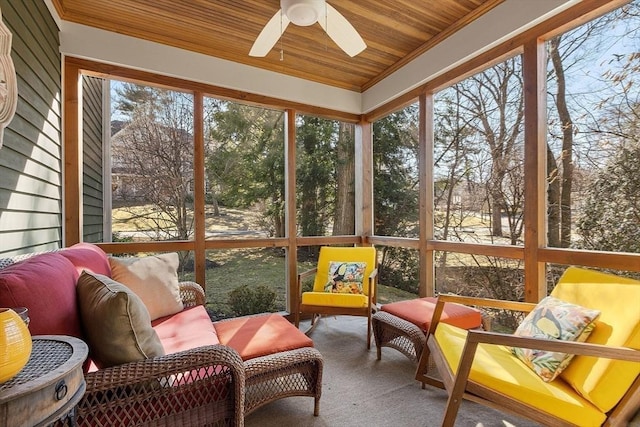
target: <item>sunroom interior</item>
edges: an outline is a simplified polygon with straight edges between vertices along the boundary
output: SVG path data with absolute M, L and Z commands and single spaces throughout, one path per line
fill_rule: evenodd
M 93 242 L 112 255 L 179 251 L 183 276 L 204 286 L 212 316 L 239 315 L 225 302 L 235 286 L 263 284 L 276 292 L 273 310 L 293 316 L 299 303 L 298 273 L 314 263 L 320 245 L 374 245 L 380 256 L 378 304 L 447 292 L 536 303 L 547 295 L 561 272 L 569 265 L 605 270 L 637 278 L 640 274 L 640 191 L 633 192 L 633 152 L 639 159 L 638 123 L 638 1 L 602 0 L 484 0 L 416 2 L 337 0 L 328 2 L 352 24 L 368 46 L 351 58 L 317 24 L 307 27 L 289 25 L 265 57 L 253 57 L 248 53 L 265 24 L 279 9 L 279 1 L 210 2 L 46 0 L 42 2 L 0 1 L 2 19 L 14 37 L 11 54 L 19 84 L 15 119 L 6 127 L 0 153 L 0 257 Z M 181 137 L 186 135 L 188 148 L 178 156 L 188 189 L 181 194 L 184 209 L 166 198 L 153 206 L 170 205 L 164 216 L 122 224 L 142 204 L 125 185 L 150 186 L 146 170 L 116 170 L 126 156 L 118 157 L 119 149 L 134 146 L 136 131 L 122 131 L 140 116 L 127 101 L 136 102 L 136 89 L 188 99 L 173 109 L 188 108 Z M 245 135 L 239 135 L 230 112 L 242 115 Z M 224 221 L 237 214 L 251 225 L 235 223 L 225 229 Z M 495 316 L 508 329 L 513 318 Z M 250 132 L 260 132 L 250 146 Z M 224 274 L 218 267 L 234 263 Z

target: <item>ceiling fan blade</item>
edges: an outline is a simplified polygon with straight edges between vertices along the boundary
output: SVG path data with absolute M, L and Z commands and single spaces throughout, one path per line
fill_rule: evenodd
M 265 57 L 277 42 L 287 27 L 290 22 L 290 20 L 279 10 L 267 23 L 255 41 L 249 53 L 250 56 L 259 57 Z
M 334 8 L 330 4 L 326 3 L 326 22 L 323 16 L 318 22 L 333 41 L 344 51 L 351 57 L 356 56 L 366 48 L 366 44 L 362 38 L 351 24 Z

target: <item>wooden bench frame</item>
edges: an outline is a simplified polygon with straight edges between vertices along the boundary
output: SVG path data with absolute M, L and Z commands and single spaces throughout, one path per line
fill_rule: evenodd
M 506 412 L 531 419 L 544 425 L 565 426 L 572 425 L 525 402 L 516 400 L 486 386 L 470 380 L 469 376 L 477 347 L 481 343 L 563 352 L 573 354 L 624 360 L 640 363 L 640 350 L 585 343 L 529 338 L 479 330 L 469 330 L 457 373 L 452 372 L 445 358 L 441 347 L 434 334 L 439 322 L 445 302 L 450 302 L 489 308 L 529 312 L 534 308 L 536 304 L 467 297 L 452 295 L 440 295 L 437 302 L 425 347 L 420 358 L 416 374 L 417 380 L 446 390 L 449 395 L 443 420 L 441 426 L 453 426 L 462 398 Z M 640 376 L 638 376 L 620 401 L 607 415 L 604 426 L 626 426 L 640 407 Z M 435 378 L 428 373 L 430 355 L 442 380 Z

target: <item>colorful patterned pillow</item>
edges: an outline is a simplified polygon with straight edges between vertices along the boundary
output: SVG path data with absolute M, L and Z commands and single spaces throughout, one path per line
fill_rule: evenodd
M 366 264 L 365 262 L 341 262 L 331 261 L 329 267 L 329 272 L 328 281 L 324 288 L 324 292 L 336 293 L 363 294 L 363 281 Z
M 585 342 L 595 326 L 594 321 L 601 313 L 597 310 L 589 309 L 548 296 L 539 302 L 535 308 L 525 318 L 515 332 L 516 336 L 530 337 L 568 341 Z M 511 351 L 546 382 L 550 382 L 566 368 L 574 355 L 569 354 L 514 347 Z

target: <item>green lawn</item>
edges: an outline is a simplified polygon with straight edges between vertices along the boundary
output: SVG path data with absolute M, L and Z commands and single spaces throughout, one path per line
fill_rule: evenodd
M 207 307 L 210 312 L 218 316 L 225 317 L 234 315 L 229 303 L 229 293 L 237 287 L 248 285 L 253 288 L 263 285 L 273 290 L 276 295 L 275 310 L 286 311 L 286 269 L 284 253 L 281 248 L 254 248 L 252 249 L 237 249 L 211 250 L 207 252 L 208 267 L 206 271 L 206 281 Z M 206 219 L 207 232 L 224 234 L 226 232 L 254 232 L 261 236 L 262 230 L 258 212 L 220 207 L 220 215 L 214 216 L 210 206 L 208 205 Z M 147 217 L 154 209 L 150 205 L 115 207 L 112 212 L 114 233 L 134 233 L 143 230 L 153 230 L 158 225 Z M 417 295 L 395 288 L 378 284 L 378 303 L 383 304 L 417 297 Z M 303 272 L 316 266 L 313 262 L 299 262 L 298 271 Z M 163 213 L 156 213 L 155 220 L 164 225 L 167 219 Z M 192 272 L 181 273 L 181 280 L 195 280 Z M 306 291 L 310 289 L 313 278 L 310 278 L 304 286 Z

